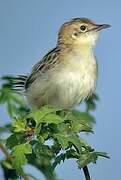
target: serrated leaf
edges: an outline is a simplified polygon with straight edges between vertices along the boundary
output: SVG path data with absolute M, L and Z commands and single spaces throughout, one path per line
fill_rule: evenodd
M 82 157 L 77 160 L 78 166 L 80 168 L 82 168 L 88 165 L 91 161 L 91 156 L 89 152 L 88 154 L 84 154 L 81 156 Z
M 44 114 L 39 110 L 36 111 L 33 111 L 29 113 L 26 117 L 26 119 L 29 118 L 27 119 L 32 118 L 34 120 L 35 120 L 37 126 L 40 122 L 40 121 L 44 116 Z
M 73 149 L 70 149 L 65 152 L 67 153 L 61 153 L 60 155 L 56 156 L 56 157 L 52 165 L 51 171 L 52 170 L 53 171 L 57 165 L 61 163 L 62 160 L 64 163 L 65 159 L 67 159 L 76 158 L 76 160 L 79 156 L 77 152 Z
M 87 107 L 87 111 L 91 110 L 89 111 L 93 110 L 92 111 L 96 109 L 96 105 L 95 102 L 91 101 L 93 102 L 89 102 L 88 100 Z
M 26 124 L 24 120 L 20 119 L 14 119 L 13 124 L 12 122 L 13 129 L 14 127 L 14 132 L 22 132 L 26 131 Z
M 45 145 L 41 143 L 37 142 L 34 146 L 34 151 L 37 157 L 39 158 L 41 156 L 47 156 L 45 157 L 49 156 L 48 157 L 52 156 L 53 153 L 52 152 L 49 146 L 47 145 Z
M 62 122 L 64 123 L 61 123 L 57 125 L 57 129 L 58 133 L 62 134 L 60 133 L 64 134 L 62 135 L 67 135 L 70 131 L 70 125 L 68 123 Z M 62 132 L 63 132 L 64 133 L 62 133 Z
M 88 133 L 91 132 L 92 134 L 93 130 L 92 132 L 92 127 L 90 127 L 87 123 L 81 122 L 81 123 L 77 120 L 75 120 L 71 122 L 71 128 L 72 132 L 76 133 L 83 132 L 83 131 Z
M 95 153 L 99 156 L 105 157 L 106 158 L 110 158 L 110 156 L 105 152 L 101 152 L 95 151 Z
M 64 149 L 66 149 L 67 148 L 69 144 L 68 137 L 62 134 L 54 134 L 54 138 L 56 138 L 58 142 L 62 147 Z
M 53 114 L 47 114 L 44 118 L 44 122 L 49 124 L 53 123 L 54 124 L 58 124 L 64 122 L 64 118 L 63 120 L 59 115 Z
M 19 144 L 20 143 L 24 143 L 25 141 L 25 134 L 17 133 L 15 133 L 11 135 L 7 138 L 6 144 L 8 148 L 13 149 L 13 147 Z
M 99 97 L 95 94 L 93 94 L 86 102 L 86 107 L 87 105 L 86 110 L 87 112 L 92 111 L 94 111 L 96 108 L 96 101 L 99 101 Z
M 72 111 L 74 115 L 78 120 L 92 123 L 95 123 L 95 120 L 93 116 L 86 112 L 81 112 L 73 110 L 74 111 Z
M 82 155 L 77 161 L 79 168 L 82 168 L 86 166 L 90 163 L 96 163 L 97 160 L 99 156 L 102 156 L 108 158 L 110 157 L 106 154 L 108 153 L 102 152 L 92 151 L 94 152 L 90 152 L 82 154 Z
M 95 122 L 95 121 L 94 117 L 87 112 L 80 112 L 76 110 L 72 110 L 67 113 L 65 118 L 70 121 L 71 125 L 72 131 L 78 132 L 82 131 L 89 132 L 93 132 L 92 130 L 92 126 Z
M 28 118 L 33 118 L 35 120 L 37 127 L 38 125 L 38 124 L 43 122 L 46 123 L 50 124 L 51 123 L 57 124 L 62 122 L 64 121 L 60 116 L 56 114 L 56 111 L 59 109 L 55 109 L 51 107 L 46 106 L 44 107 L 43 107 L 39 110 L 35 110 L 28 114 L 27 117 Z
M 7 147 L 11 149 L 12 148 L 16 145 L 18 144 L 18 140 L 16 136 L 16 134 L 11 134 L 13 135 L 10 135 L 7 139 L 6 143 Z
M 28 143 L 24 143 L 26 144 L 21 144 L 14 147 L 13 150 L 12 154 L 13 158 L 12 163 L 13 163 L 13 167 L 17 169 L 18 170 L 20 170 L 22 166 L 26 164 L 27 163 L 27 159 L 25 155 L 33 153 L 32 152 L 32 148 L 30 144 Z
M 68 141 L 72 143 L 80 155 L 81 155 L 82 149 L 82 147 L 80 139 L 77 135 L 74 134 L 72 135 L 68 138 Z
M 43 119 L 46 115 L 54 112 L 54 109 L 50 108 L 49 108 L 45 106 L 46 107 L 42 107 L 42 108 L 38 110 L 34 110 L 30 112 L 27 116 L 27 118 L 33 118 L 37 124 L 37 125 L 41 122 L 42 122 Z
M 61 163 L 62 160 L 64 162 L 66 157 L 65 154 L 61 153 L 60 155 L 56 157 L 54 163 L 52 164 L 51 171 L 53 171 L 57 165 Z

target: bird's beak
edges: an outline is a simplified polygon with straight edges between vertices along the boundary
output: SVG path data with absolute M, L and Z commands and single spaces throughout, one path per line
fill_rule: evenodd
M 98 26 L 94 29 L 97 31 L 99 31 L 103 29 L 110 28 L 112 26 L 108 24 L 102 24 L 100 25 L 96 25 Z
M 93 28 L 87 31 L 99 31 L 103 29 L 110 28 L 112 26 L 108 24 L 100 24 L 102 25 L 97 25 Z

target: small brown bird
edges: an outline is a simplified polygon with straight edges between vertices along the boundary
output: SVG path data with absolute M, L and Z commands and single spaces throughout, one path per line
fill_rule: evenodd
M 34 66 L 31 74 L 27 76 L 18 76 L 15 86 L 17 88 L 22 88 L 24 91 L 29 103 L 33 106 L 38 108 L 44 105 L 50 105 L 58 107 L 67 108 L 73 107 L 73 106 L 78 104 L 82 101 L 89 97 L 93 92 L 94 94 L 97 78 L 97 65 L 96 60 L 93 49 L 94 49 L 100 30 L 111 27 L 107 24 L 103 24 L 99 25 L 92 21 L 86 18 L 75 18 L 70 21 L 63 24 L 60 29 L 58 35 L 57 46 L 44 56 L 42 60 L 41 60 Z

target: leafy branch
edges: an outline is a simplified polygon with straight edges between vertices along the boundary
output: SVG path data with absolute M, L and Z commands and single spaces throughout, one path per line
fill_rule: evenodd
M 58 164 L 59 164 L 63 161 L 70 159 L 75 159 L 77 163 L 78 168 L 82 168 L 85 176 L 85 180 L 91 180 L 87 166 L 88 164 L 92 163 L 96 163 L 99 156 L 108 158 L 107 153 L 103 152 L 97 151 L 88 144 L 81 136 L 82 133 L 93 133 L 93 125 L 95 122 L 95 118 L 91 115 L 91 111 L 95 110 L 98 97 L 94 94 L 86 103 L 86 107 L 84 111 L 79 111 L 72 109 L 67 110 L 63 109 L 56 108 L 49 106 L 44 106 L 39 109 L 35 109 L 31 110 L 28 108 L 25 100 L 21 94 L 11 90 L 12 82 L 12 77 L 6 76 L 2 78 L 3 82 L 2 86 L 0 90 L 0 103 L 1 105 L 5 104 L 9 115 L 11 120 L 11 124 L 6 125 L 0 128 L 0 135 L 7 131 L 10 135 L 5 139 L 1 139 L 0 148 L 7 158 L 1 162 L 4 173 L 6 179 L 15 177 L 23 176 L 25 180 L 29 178 L 30 174 L 26 175 L 23 170 L 24 165 L 28 164 L 32 164 L 40 171 L 45 175 L 46 180 L 57 180 L 54 170 Z M 9 170 L 13 172 L 14 177 L 10 176 Z

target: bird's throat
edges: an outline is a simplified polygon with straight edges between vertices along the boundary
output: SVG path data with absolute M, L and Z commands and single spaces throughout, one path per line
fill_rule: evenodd
M 84 59 L 87 60 L 85 59 L 89 60 L 91 57 L 91 60 L 94 56 L 93 48 L 88 45 L 76 45 L 72 48 L 71 53 L 73 53 L 73 55 L 79 56 L 82 58 L 80 59 Z

